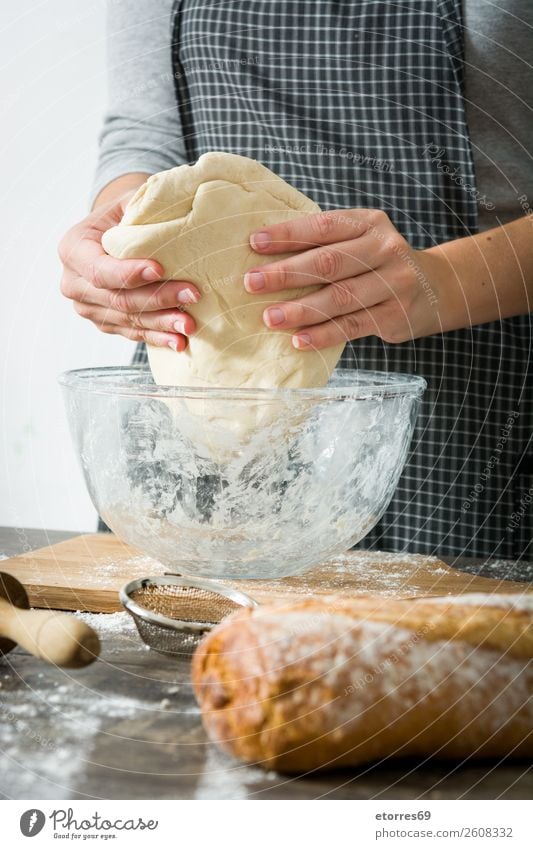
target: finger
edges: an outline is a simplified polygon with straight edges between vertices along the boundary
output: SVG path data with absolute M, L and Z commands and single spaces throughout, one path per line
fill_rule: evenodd
M 105 322 L 94 322 L 96 327 L 102 332 L 107 334 L 120 335 L 130 340 L 138 343 L 143 342 L 156 347 L 168 347 L 177 352 L 181 352 L 187 347 L 188 341 L 186 337 L 182 335 L 128 327 L 104 321 Z
M 365 273 L 379 266 L 382 262 L 380 243 L 372 235 L 367 235 L 356 241 L 341 242 L 332 246 L 316 248 L 283 260 L 251 270 L 245 275 L 244 286 L 249 293 L 273 292 L 314 285 L 323 285 Z
M 371 228 L 386 224 L 389 220 L 387 215 L 380 210 L 364 209 L 347 209 L 327 211 L 305 216 L 263 228 L 250 236 L 251 247 L 257 252 L 262 254 L 291 252 L 304 250 L 314 246 L 331 244 L 360 237 Z
M 175 310 L 169 310 L 135 313 L 126 313 L 98 306 L 75 303 L 75 309 L 82 317 L 87 318 L 98 325 L 111 324 L 123 327 L 128 327 L 138 330 L 152 330 L 160 332 L 190 336 L 195 332 L 196 326 L 193 318 L 188 314 Z
M 65 274 L 61 283 L 61 290 L 63 295 L 77 302 L 107 307 L 122 312 L 141 312 L 175 308 L 190 305 L 199 301 L 202 296 L 194 285 L 187 282 L 173 281 L 165 281 L 161 283 L 148 285 L 130 290 L 109 290 L 98 289 L 81 277 L 70 274 Z
M 64 274 L 60 286 L 62 294 L 76 303 L 106 307 L 112 307 L 112 297 L 126 290 L 116 290 L 108 291 L 94 287 L 89 281 L 81 277 L 71 270 L 67 269 Z
M 141 259 L 117 259 L 106 254 L 100 242 L 101 233 L 88 231 L 84 228 L 77 231 L 75 227 L 68 239 L 60 246 L 60 255 L 63 263 L 74 270 L 82 277 L 98 288 L 118 289 L 124 287 L 129 288 L 155 282 L 164 278 L 164 272 L 161 264 L 153 260 Z
M 138 330 L 128 327 L 122 327 L 115 325 L 106 325 L 114 329 L 106 331 L 103 327 L 104 331 L 119 334 L 135 342 L 144 342 L 149 345 L 156 347 L 169 347 L 175 352 L 179 353 L 186 349 L 188 342 L 187 338 L 178 334 L 171 334 L 148 330 L 146 329 Z
M 376 305 L 386 299 L 390 294 L 381 277 L 373 272 L 357 277 L 334 283 L 299 299 L 281 302 L 268 307 L 263 314 L 263 321 L 270 328 L 284 330 L 319 324 L 328 319 L 343 315 Z
M 153 284 L 133 289 L 111 290 L 112 291 L 97 290 L 92 287 L 94 292 L 102 292 L 106 299 L 105 304 L 116 310 L 127 313 L 138 312 L 148 312 L 189 306 L 200 301 L 201 294 L 193 284 L 182 281 L 167 281 L 157 284 Z
M 373 335 L 380 336 L 380 326 L 386 318 L 381 304 L 368 310 L 360 310 L 314 326 L 303 328 L 291 338 L 294 347 L 300 350 L 318 350 L 357 339 Z

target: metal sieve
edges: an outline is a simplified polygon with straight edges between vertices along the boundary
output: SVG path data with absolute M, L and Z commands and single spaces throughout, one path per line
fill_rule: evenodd
M 182 577 L 170 574 L 143 578 L 131 581 L 120 590 L 120 601 L 133 618 L 141 638 L 150 647 L 161 653 L 191 655 L 204 634 L 221 621 L 226 616 L 243 607 L 256 607 L 257 603 L 243 592 L 224 586 L 213 581 Z

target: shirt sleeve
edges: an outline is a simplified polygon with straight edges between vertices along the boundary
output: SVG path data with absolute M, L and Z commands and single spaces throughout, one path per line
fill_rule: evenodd
M 173 0 L 144 0 L 122 0 L 118 3 L 112 0 L 107 6 L 107 54 L 108 104 L 99 141 L 99 156 L 91 196 L 91 204 L 103 187 L 114 179 L 126 173 L 139 172 L 155 173 L 185 163 L 186 158 L 175 95 L 171 50 L 171 20 Z

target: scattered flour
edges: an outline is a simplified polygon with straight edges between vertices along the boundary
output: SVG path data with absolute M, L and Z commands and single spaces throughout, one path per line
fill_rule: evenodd
M 533 613 L 533 592 L 524 592 L 524 594 L 489 594 L 475 593 L 456 596 L 436 597 L 431 599 L 431 603 L 443 603 L 458 602 L 456 603 L 476 606 L 494 606 L 504 608 L 522 610 Z
M 207 749 L 206 759 L 204 763 L 202 775 L 199 779 L 195 794 L 195 799 L 200 800 L 246 799 L 254 794 L 254 786 L 257 790 L 259 785 L 277 780 L 283 782 L 283 778 L 273 771 L 266 772 L 258 767 L 240 764 L 211 745 Z
M 122 559 L 117 560 L 109 559 L 98 560 L 97 570 L 94 571 L 91 577 L 91 583 L 97 586 L 106 587 L 109 583 L 109 579 L 118 578 L 123 578 L 124 574 L 129 574 L 132 578 L 148 575 L 157 574 L 161 574 L 165 568 L 161 563 L 146 555 L 134 555 L 126 560 Z
M 111 637 L 121 635 L 127 635 L 136 633 L 135 625 L 132 618 L 127 612 L 103 613 L 94 613 L 82 611 L 77 611 L 75 615 L 96 630 L 99 635 Z
M 496 577 L 504 579 L 533 582 L 533 561 L 528 561 L 522 560 L 518 561 L 499 559 L 485 561 L 480 568 L 483 575 L 489 572 L 494 572 Z
M 432 574 L 438 576 L 447 574 L 449 570 L 441 565 L 441 561 L 435 557 L 423 557 L 401 553 L 351 551 L 330 560 L 324 567 L 313 569 L 309 573 L 275 581 L 269 581 L 269 592 L 305 596 L 311 596 L 324 593 L 332 594 L 348 590 L 360 594 L 376 594 L 386 597 L 396 597 L 407 590 L 410 596 L 427 594 L 427 588 L 416 585 L 416 573 L 423 562 L 425 575 L 427 575 L 427 564 L 432 565 Z M 253 596 L 253 583 L 248 583 L 247 589 Z M 350 587 L 346 582 L 346 575 L 350 575 Z M 260 581 L 256 589 L 260 590 Z

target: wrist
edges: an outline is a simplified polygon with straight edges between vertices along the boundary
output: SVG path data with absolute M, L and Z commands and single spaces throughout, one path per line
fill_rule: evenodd
M 465 301 L 460 281 L 449 261 L 441 245 L 415 252 L 417 265 L 420 271 L 419 279 L 421 296 L 426 302 L 424 311 L 427 316 L 427 326 L 425 335 L 431 335 L 463 327 L 469 324 Z

